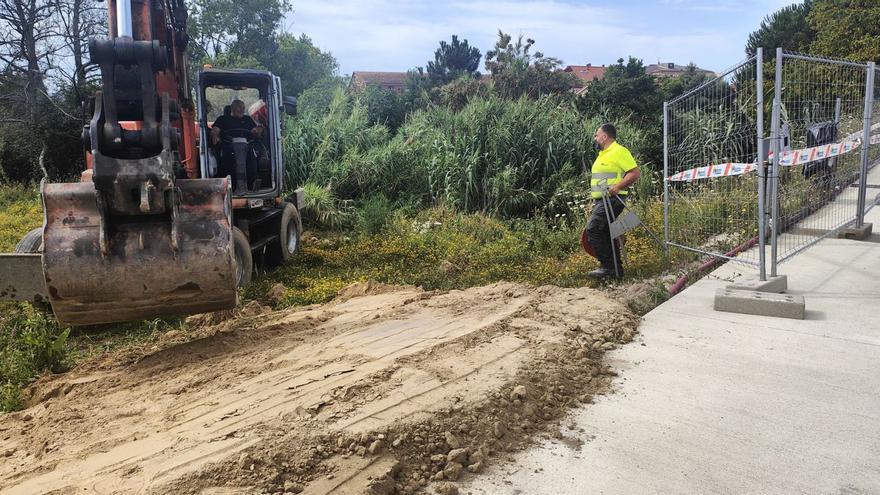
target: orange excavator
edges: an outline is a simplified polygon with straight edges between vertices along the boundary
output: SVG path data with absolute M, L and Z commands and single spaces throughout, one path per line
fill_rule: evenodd
M 79 183 L 41 183 L 44 224 L 24 237 L 13 254 L 0 254 L 0 299 L 48 303 L 61 324 L 90 325 L 228 309 L 235 306 L 237 289 L 249 281 L 255 266 L 270 267 L 290 259 L 298 250 L 302 229 L 299 212 L 304 198 L 301 189 L 285 197 L 281 139 L 284 113 L 295 114 L 295 98 L 283 98 L 280 79 L 268 71 L 203 69 L 199 71 L 197 88 L 190 87 L 187 48 L 187 13 L 183 0 L 108 0 L 109 38 L 89 40 L 90 61 L 101 68 L 101 88 L 92 99 L 92 118 L 82 133 L 88 167 Z M 226 125 L 220 133 L 211 129 L 222 117 L 249 124 L 239 130 Z M 249 106 L 253 116 L 229 115 L 236 103 Z

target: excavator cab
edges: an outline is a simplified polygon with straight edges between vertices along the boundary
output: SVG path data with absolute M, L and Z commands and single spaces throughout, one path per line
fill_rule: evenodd
M 283 167 L 281 155 L 281 126 L 282 101 L 278 78 L 266 71 L 205 69 L 200 72 L 198 86 L 198 116 L 200 140 L 201 172 L 203 177 L 230 177 L 233 183 L 233 197 L 253 200 L 273 201 L 280 196 L 283 176 Z M 228 119 L 231 103 L 236 100 L 243 102 L 246 118 L 261 128 L 262 132 L 257 136 L 248 128 L 224 129 L 217 144 L 212 142 L 211 131 L 214 124 L 222 115 Z
M 283 197 L 284 185 L 284 170 L 282 150 L 282 124 L 284 115 L 296 115 L 296 100 L 292 97 L 282 97 L 281 80 L 270 72 L 260 70 L 207 68 L 199 72 L 197 89 L 200 172 L 202 177 L 228 179 L 233 187 L 232 198 L 235 252 L 236 279 L 238 286 L 250 281 L 254 267 L 271 267 L 289 259 L 297 252 L 302 228 L 299 212 L 304 200 L 303 190 L 298 190 L 288 197 Z M 210 134 L 221 115 L 229 116 L 231 103 L 235 101 L 242 101 L 248 126 L 241 128 L 223 129 L 216 144 Z M 262 132 L 254 134 L 249 127 L 254 124 L 261 126 Z

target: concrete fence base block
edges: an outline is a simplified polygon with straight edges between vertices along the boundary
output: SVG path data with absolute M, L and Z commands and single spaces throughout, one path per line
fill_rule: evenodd
M 805 319 L 805 302 L 803 296 L 798 295 L 778 294 L 765 292 L 719 288 L 716 292 L 714 300 L 714 309 L 718 311 L 795 319 Z
M 761 281 L 759 277 L 749 277 L 727 285 L 727 289 L 741 290 L 774 293 L 784 293 L 787 289 L 787 275 L 780 275 L 773 277 L 767 277 L 767 280 Z
M 865 223 L 860 227 L 853 227 L 841 229 L 838 235 L 839 238 L 842 238 L 856 240 L 865 240 L 871 236 L 872 230 L 872 223 Z

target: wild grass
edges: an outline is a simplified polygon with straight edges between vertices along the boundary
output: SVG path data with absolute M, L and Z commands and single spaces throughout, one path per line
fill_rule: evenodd
M 37 186 L 4 184 L 0 183 L 0 252 L 11 252 L 19 240 L 30 230 L 42 225 L 42 211 Z
M 52 317 L 26 303 L 5 306 L 0 317 L 0 411 L 14 410 L 21 406 L 20 388 L 35 378 L 41 371 L 48 370 L 54 372 L 62 371 L 69 363 L 67 342 L 70 331 L 59 327 Z
M 593 132 L 601 122 L 598 118 L 584 118 L 570 101 L 552 97 L 512 100 L 489 96 L 474 98 L 458 111 L 448 107 L 438 106 L 412 113 L 393 137 L 383 127 L 369 124 L 363 105 L 339 91 L 323 119 L 310 114 L 288 126 L 285 147 L 285 161 L 290 188 L 309 183 L 329 188 L 342 200 L 361 200 L 382 194 L 393 203 L 407 202 L 422 207 L 445 205 L 467 213 L 485 213 L 507 218 L 531 217 L 545 213 L 545 206 L 562 184 L 583 176 L 596 155 L 591 145 Z M 650 169 L 651 165 L 644 162 L 649 134 L 623 121 L 618 126 L 620 140 L 628 146 L 643 165 Z
M 587 274 L 598 264 L 581 250 L 578 243 L 584 220 L 549 222 L 543 219 L 505 220 L 483 214 L 463 214 L 447 207 L 425 209 L 412 216 L 398 211 L 391 214 L 382 229 L 373 233 L 364 230 L 351 236 L 329 233 L 318 233 L 322 238 L 310 239 L 308 234 L 297 261 L 262 276 L 245 289 L 244 297 L 266 301 L 269 288 L 280 282 L 286 287 L 285 297 L 276 305 L 280 307 L 328 302 L 341 289 L 353 283 L 370 280 L 391 284 L 419 286 L 427 290 L 465 288 L 506 280 L 541 285 L 548 284 L 571 287 L 596 284 Z M 662 248 L 642 231 L 630 233 L 626 249 L 628 277 L 636 279 L 657 274 L 667 267 Z M 651 223 L 662 222 L 662 208 L 649 211 Z

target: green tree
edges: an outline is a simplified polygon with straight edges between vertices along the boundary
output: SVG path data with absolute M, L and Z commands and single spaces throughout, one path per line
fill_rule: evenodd
M 281 78 L 285 94 L 298 95 L 318 80 L 336 75 L 338 64 L 332 55 L 317 48 L 309 37 L 303 34 L 298 37 L 291 34 L 279 31 L 283 14 L 291 6 L 287 0 L 250 0 L 246 2 L 231 0 L 189 0 L 190 17 L 188 23 L 188 31 L 192 40 L 190 53 L 197 68 L 206 62 L 218 67 L 265 69 L 270 70 Z
M 283 14 L 291 7 L 287 0 L 249 0 L 245 2 L 234 0 L 187 0 L 187 6 L 189 14 L 187 28 L 191 40 L 190 54 L 198 64 L 216 59 L 222 55 L 227 54 L 225 61 L 234 63 L 236 59 L 249 57 L 258 58 L 262 55 L 272 55 L 277 49 L 276 33 L 280 26 Z
M 434 85 L 421 67 L 408 71 L 403 91 L 399 97 L 406 115 L 412 113 L 418 110 L 424 109 L 439 101 L 439 97 L 438 88 Z
M 478 98 L 486 98 L 488 91 L 487 86 L 479 80 L 468 76 L 463 76 L 440 87 L 439 92 L 440 99 L 443 104 L 455 111 L 459 111 L 467 105 L 471 101 Z
M 807 22 L 810 28 L 815 31 L 815 37 L 810 45 L 810 51 L 815 54 L 859 60 L 880 62 L 880 4 L 875 0 L 816 0 L 807 17 Z
M 281 78 L 284 92 L 290 95 L 299 95 L 307 88 L 320 80 L 334 77 L 337 72 L 338 64 L 335 58 L 329 53 L 322 51 L 313 44 L 311 39 L 304 34 L 299 37 L 284 33 L 276 36 L 277 49 L 267 57 L 256 54 L 257 58 L 261 59 L 266 67 Z
M 403 104 L 398 94 L 394 92 L 383 88 L 377 85 L 370 85 L 357 95 L 357 101 L 367 108 L 368 124 L 381 124 L 386 126 L 392 133 L 396 131 L 404 121 L 406 112 Z
M 758 47 L 764 47 L 766 60 L 775 57 L 775 48 L 780 47 L 787 50 L 802 52 L 808 50 L 815 37 L 815 33 L 807 20 L 813 6 L 813 0 L 804 0 L 803 2 L 790 5 L 779 10 L 765 17 L 758 29 L 750 34 L 746 46 L 746 52 L 748 56 L 754 56 Z
M 36 181 L 47 175 L 52 178 L 67 177 L 80 168 L 83 162 L 82 144 L 78 137 L 82 129 L 82 114 L 78 109 L 81 102 L 78 97 L 71 97 L 73 80 L 67 78 L 59 62 L 64 64 L 69 53 L 65 44 L 70 34 L 66 27 L 71 6 L 66 3 L 43 0 L 4 1 L 0 2 L 0 29 L 4 33 L 0 38 L 0 175 L 15 181 Z M 81 26 L 76 36 L 85 36 L 91 31 Z
M 559 59 L 547 56 L 540 52 L 531 52 L 536 40 L 519 36 L 514 44 L 511 36 L 499 30 L 498 39 L 493 49 L 487 52 L 485 65 L 492 75 L 493 87 L 498 94 L 507 98 L 517 98 L 523 96 L 536 98 L 542 95 L 566 93 L 574 86 L 576 76 L 557 70 L 561 63 Z
M 301 93 L 297 100 L 298 113 L 304 115 L 309 114 L 324 115 L 329 109 L 332 101 L 337 90 L 344 89 L 344 83 L 340 77 L 325 77 L 315 82 Z
M 678 77 L 674 77 L 664 78 L 660 83 L 661 99 L 667 101 L 671 100 L 701 85 L 710 80 L 712 76 L 698 69 L 695 65 L 691 63 L 687 67 L 686 71 Z
M 645 69 L 642 61 L 630 56 L 626 64 L 622 58 L 607 68 L 603 79 L 592 82 L 588 89 L 577 101 L 578 107 L 587 118 L 598 118 L 618 124 L 626 122 L 637 128 L 649 130 L 641 158 L 643 164 L 662 164 L 662 133 L 656 131 L 662 127 L 662 106 L 663 96 L 660 90 L 660 86 L 655 78 L 645 73 Z
M 588 90 L 579 100 L 579 108 L 588 115 L 602 115 L 611 120 L 629 117 L 634 121 L 646 126 L 655 125 L 659 120 L 662 107 L 662 96 L 656 79 L 645 73 L 645 68 L 642 61 L 630 56 L 626 64 L 622 58 L 607 68 L 603 79 L 592 82 Z
M 479 49 L 469 45 L 468 40 L 460 41 L 457 35 L 452 35 L 451 44 L 441 40 L 440 46 L 435 52 L 433 61 L 429 61 L 427 65 L 427 72 L 432 81 L 436 84 L 442 85 L 466 75 L 479 77 L 478 69 L 482 55 Z

